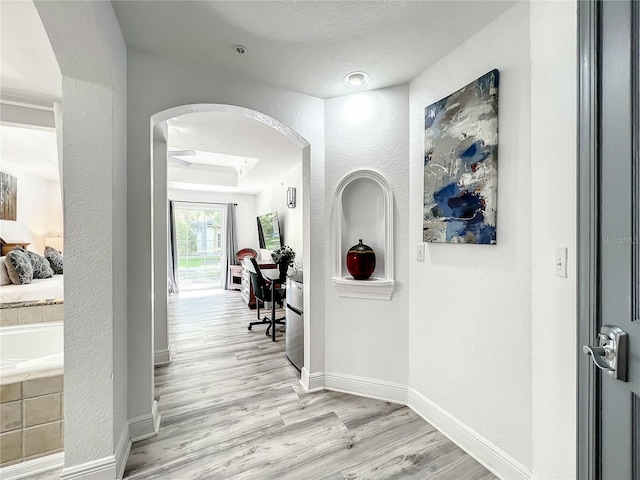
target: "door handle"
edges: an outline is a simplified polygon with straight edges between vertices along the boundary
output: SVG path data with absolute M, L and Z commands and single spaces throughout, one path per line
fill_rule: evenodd
M 626 382 L 627 380 L 628 348 L 628 335 L 618 327 L 611 325 L 603 325 L 598 335 L 599 341 L 599 346 L 583 345 L 583 352 L 590 356 L 596 366 L 614 378 Z

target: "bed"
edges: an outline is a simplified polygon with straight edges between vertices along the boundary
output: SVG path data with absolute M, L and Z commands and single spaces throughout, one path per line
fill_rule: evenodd
M 33 279 L 30 284 L 22 285 L 4 285 L 0 287 L 0 304 L 17 303 L 25 303 L 43 300 L 63 300 L 63 279 L 64 275 L 53 275 L 53 278 L 43 279 Z
M 44 322 L 57 322 L 63 320 L 64 276 L 61 274 L 57 274 L 50 278 L 44 279 L 33 279 L 31 283 L 20 285 L 11 284 L 6 273 L 6 266 L 0 261 L 0 268 L 4 268 L 2 283 L 0 287 L 0 327 L 20 325 Z M 0 260 L 5 258 L 1 256 Z

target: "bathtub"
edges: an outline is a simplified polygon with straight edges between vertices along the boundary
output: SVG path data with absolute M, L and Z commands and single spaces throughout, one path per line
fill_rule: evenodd
M 4 377 L 24 374 L 39 371 L 63 367 L 63 322 L 49 322 L 5 327 L 0 328 L 0 375 Z

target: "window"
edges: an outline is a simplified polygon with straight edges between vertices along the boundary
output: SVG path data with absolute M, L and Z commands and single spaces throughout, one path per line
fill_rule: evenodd
M 179 281 L 181 289 L 221 288 L 221 261 L 223 244 L 224 212 L 221 208 L 203 205 L 201 208 L 188 206 L 175 208 L 176 235 L 178 254 L 178 269 Z

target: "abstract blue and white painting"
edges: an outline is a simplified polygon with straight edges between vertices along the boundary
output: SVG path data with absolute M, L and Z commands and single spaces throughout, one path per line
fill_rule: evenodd
M 493 70 L 447 97 L 427 107 L 425 113 L 424 186 L 423 241 L 430 242 L 484 244 L 496 244 L 496 228 L 498 128 L 498 98 L 499 70 Z

